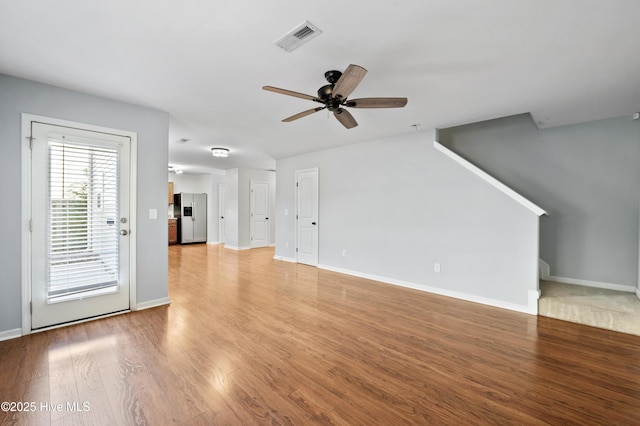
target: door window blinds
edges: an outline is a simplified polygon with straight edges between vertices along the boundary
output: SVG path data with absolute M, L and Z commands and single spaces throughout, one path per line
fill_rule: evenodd
M 51 303 L 61 300 L 88 296 L 97 291 L 101 294 L 118 289 L 119 252 L 118 241 L 119 195 L 118 191 L 119 149 L 116 143 L 72 141 L 63 136 L 48 137 L 49 163 L 49 190 L 47 240 L 47 301 Z

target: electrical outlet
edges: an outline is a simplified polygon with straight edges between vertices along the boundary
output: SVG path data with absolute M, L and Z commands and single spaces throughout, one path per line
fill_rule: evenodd
M 347 251 L 348 250 L 344 249 L 342 251 L 342 256 L 345 257 L 347 256 Z
M 434 272 L 439 273 L 441 271 L 441 267 L 440 263 L 434 263 Z

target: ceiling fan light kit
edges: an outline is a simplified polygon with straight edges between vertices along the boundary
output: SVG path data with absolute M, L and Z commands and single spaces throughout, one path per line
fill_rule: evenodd
M 229 153 L 229 149 L 221 147 L 213 147 L 215 148 L 211 148 L 212 155 L 215 157 L 224 158 L 228 157 Z
M 358 124 L 354 117 L 343 107 L 360 108 L 397 108 L 404 107 L 407 103 L 407 98 L 386 98 L 380 97 L 374 98 L 348 99 L 348 97 L 359 84 L 367 73 L 367 69 L 351 63 L 343 73 L 336 70 L 326 71 L 325 78 L 330 84 L 321 87 L 317 93 L 317 97 L 271 86 L 263 86 L 264 90 L 309 100 L 323 104 L 324 106 L 304 111 L 282 120 L 284 122 L 290 122 L 325 109 L 333 112 L 335 117 L 345 128 L 349 129 L 357 126 Z

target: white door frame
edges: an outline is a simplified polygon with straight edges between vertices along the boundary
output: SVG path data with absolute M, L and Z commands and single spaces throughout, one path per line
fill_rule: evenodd
M 131 231 L 129 235 L 130 261 L 129 275 L 130 283 L 129 292 L 130 310 L 134 310 L 137 303 L 136 292 L 136 260 L 137 234 L 136 230 L 137 216 L 137 133 L 133 132 L 115 129 L 41 116 L 23 113 L 21 129 L 21 163 L 22 168 L 21 177 L 21 193 L 22 197 L 21 204 L 21 260 L 22 278 L 21 282 L 22 288 L 22 335 L 32 334 L 31 325 L 31 233 L 30 229 L 31 211 L 31 151 L 30 146 L 31 122 L 36 121 L 57 126 L 70 127 L 91 131 L 115 134 L 129 137 L 131 141 L 130 166 L 130 177 L 129 206 L 130 214 L 128 227 Z M 83 322 L 88 320 L 80 320 L 61 325 L 44 328 L 36 331 L 40 331 L 76 323 Z
M 316 223 L 317 221 L 316 230 L 316 236 L 315 245 L 317 258 L 314 264 L 308 264 L 312 266 L 317 266 L 319 263 L 319 217 L 317 217 L 319 214 L 319 167 L 304 169 L 295 171 L 295 183 L 294 181 L 295 195 L 294 199 L 295 207 L 295 216 L 296 214 L 294 239 L 296 248 L 295 257 L 295 261 L 299 264 L 298 239 L 298 232 L 299 224 L 298 219 L 299 211 L 299 199 L 298 201 L 299 193 L 298 185 L 299 179 L 299 174 L 307 172 L 315 172 L 316 176 L 316 182 L 318 190 L 316 194 L 317 198 L 316 203 Z
M 271 240 L 269 216 L 271 207 L 270 190 L 271 189 L 269 183 L 264 181 L 257 181 L 251 180 L 250 183 L 250 247 L 252 248 L 261 247 L 265 247 L 269 246 Z M 266 227 L 266 232 L 267 236 L 265 245 L 254 245 L 255 220 L 254 217 L 255 200 L 254 187 L 255 184 L 266 185 L 267 189 L 266 198 L 267 205 L 266 220 L 265 219 Z
M 219 243 L 224 244 L 226 240 L 226 228 L 224 216 L 225 216 L 225 184 L 218 184 L 218 239 Z

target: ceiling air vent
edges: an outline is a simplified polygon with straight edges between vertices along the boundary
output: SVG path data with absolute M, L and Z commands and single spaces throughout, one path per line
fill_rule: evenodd
M 323 32 L 308 21 L 305 21 L 276 41 L 275 44 L 289 53 Z

